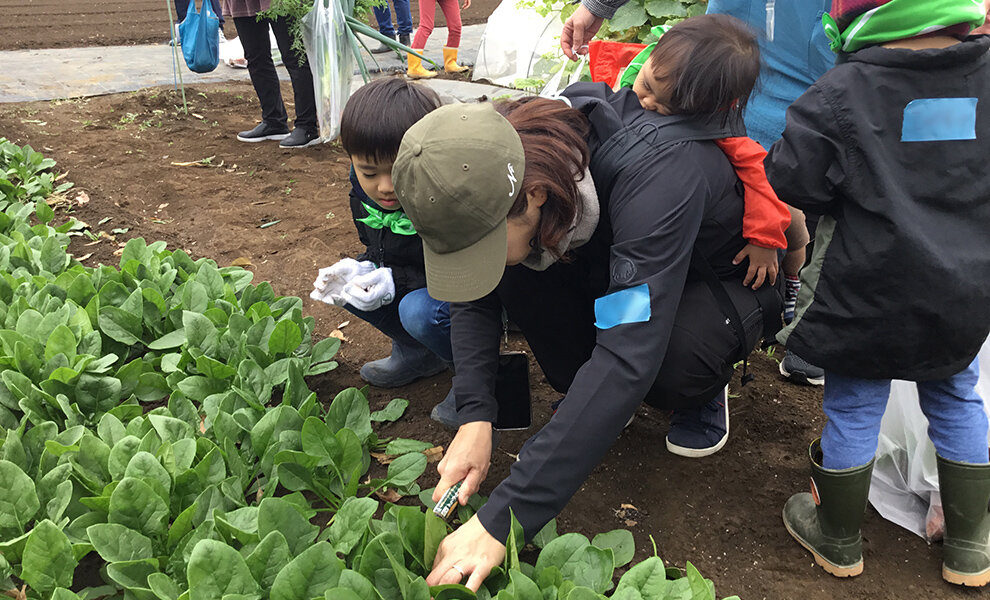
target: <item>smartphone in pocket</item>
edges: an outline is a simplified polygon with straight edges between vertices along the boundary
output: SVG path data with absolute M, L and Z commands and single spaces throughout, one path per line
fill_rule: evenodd
M 528 429 L 531 424 L 531 402 L 528 372 L 528 358 L 525 352 L 508 352 L 500 354 L 495 385 L 495 395 L 498 405 L 498 411 L 494 429 L 499 430 L 521 430 Z

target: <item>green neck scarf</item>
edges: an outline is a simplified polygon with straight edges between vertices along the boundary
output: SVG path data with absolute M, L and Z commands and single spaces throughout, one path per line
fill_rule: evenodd
M 641 51 L 630 63 L 623 72 L 619 82 L 621 87 L 632 87 L 638 74 L 658 42 L 653 42 Z M 654 26 L 651 30 L 651 35 L 655 36 L 659 38 L 670 29 L 671 25 Z
M 832 51 L 850 53 L 870 45 L 877 45 L 930 33 L 959 24 L 970 24 L 973 28 L 983 24 L 986 14 L 982 0 L 971 0 L 969 5 L 959 0 L 928 0 L 921 2 L 914 0 L 891 0 L 854 18 L 845 29 L 840 30 L 835 20 L 826 12 L 821 19 Z
M 402 211 L 386 212 L 373 207 L 366 203 L 362 203 L 369 216 L 356 220 L 374 229 L 381 229 L 386 228 L 399 235 L 416 235 L 416 231 L 412 223 L 409 219 Z

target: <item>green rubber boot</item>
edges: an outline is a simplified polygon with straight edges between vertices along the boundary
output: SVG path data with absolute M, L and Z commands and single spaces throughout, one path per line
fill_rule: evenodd
M 990 582 L 990 512 L 987 507 L 990 500 L 990 465 L 979 465 L 951 461 L 938 456 L 937 463 L 940 490 L 945 521 L 945 530 L 943 546 L 943 578 L 950 583 L 967 586 L 983 586 Z
M 863 466 L 838 471 L 825 469 L 821 465 L 820 440 L 815 440 L 808 449 L 812 472 L 812 493 L 797 493 L 787 501 L 783 510 L 783 520 L 787 530 L 801 545 L 812 553 L 817 564 L 836 577 L 849 577 L 861 574 L 863 569 L 861 526 L 865 513 L 874 460 Z

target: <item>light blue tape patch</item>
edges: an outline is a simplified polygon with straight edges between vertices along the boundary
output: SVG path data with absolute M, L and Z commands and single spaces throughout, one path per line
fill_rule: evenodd
M 650 294 L 648 284 L 642 284 L 637 286 L 621 290 L 596 299 L 595 306 L 596 327 L 600 329 L 609 329 L 619 325 L 632 323 L 647 322 L 651 316 Z
M 954 140 L 976 140 L 976 110 L 978 98 L 929 98 L 914 100 L 907 105 L 904 110 L 901 142 L 949 141 Z

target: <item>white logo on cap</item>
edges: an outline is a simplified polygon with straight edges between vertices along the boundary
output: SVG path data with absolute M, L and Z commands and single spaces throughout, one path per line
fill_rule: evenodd
M 509 194 L 510 197 L 515 195 L 515 185 L 517 181 L 516 177 L 514 173 L 514 169 L 511 163 L 507 163 L 508 174 L 507 175 L 509 181 L 511 185 L 511 190 Z

